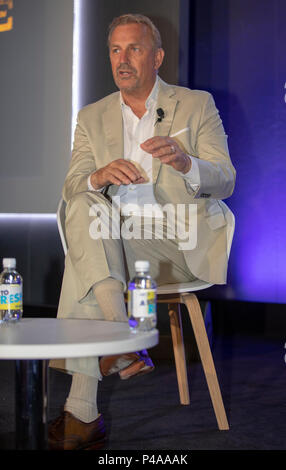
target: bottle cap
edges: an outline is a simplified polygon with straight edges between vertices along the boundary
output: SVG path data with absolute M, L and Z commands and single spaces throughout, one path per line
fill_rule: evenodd
M 148 271 L 150 266 L 150 265 L 149 261 L 141 260 L 139 260 L 135 262 L 135 270 L 138 271 Z
M 3 267 L 6 268 L 15 268 L 16 266 L 16 259 L 14 258 L 3 258 Z

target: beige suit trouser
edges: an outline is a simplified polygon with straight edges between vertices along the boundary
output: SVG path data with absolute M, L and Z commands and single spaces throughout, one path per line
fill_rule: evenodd
M 68 251 L 65 262 L 65 268 L 58 311 L 58 318 L 78 318 L 107 320 L 97 302 L 92 287 L 97 283 L 111 277 L 121 281 L 126 290 L 128 281 L 135 275 L 134 262 L 139 259 L 148 260 L 150 264 L 150 274 L 159 286 L 166 283 L 187 282 L 195 279 L 186 264 L 182 251 L 178 249 L 178 240 L 165 237 L 157 239 L 155 235 L 155 225 L 140 217 L 120 218 L 114 207 L 100 192 L 87 191 L 76 195 L 67 203 L 66 212 L 66 232 Z M 70 372 L 79 372 L 101 379 L 98 363 L 98 357 L 94 358 L 82 358 L 51 361 L 50 366 Z M 118 320 L 123 321 L 121 316 Z

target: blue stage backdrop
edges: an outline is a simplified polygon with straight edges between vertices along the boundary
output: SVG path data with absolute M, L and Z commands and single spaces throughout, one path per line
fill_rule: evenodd
M 286 0 L 212 0 L 200 0 L 191 3 L 191 38 L 189 84 L 191 88 L 205 89 L 213 93 L 227 132 L 232 160 L 237 170 L 237 184 L 233 196 L 226 201 L 236 216 L 236 228 L 230 262 L 228 279 L 231 290 L 231 297 L 240 300 L 280 303 L 286 302 L 286 96 L 286 56 L 285 52 L 286 36 L 285 20 L 286 16 Z

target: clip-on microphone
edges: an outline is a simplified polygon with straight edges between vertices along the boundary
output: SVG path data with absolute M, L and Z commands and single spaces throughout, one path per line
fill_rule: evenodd
M 155 125 L 158 123 L 156 122 L 160 122 L 164 119 L 165 115 L 164 110 L 162 108 L 158 108 L 156 111 L 158 116 L 157 121 L 156 120 Z

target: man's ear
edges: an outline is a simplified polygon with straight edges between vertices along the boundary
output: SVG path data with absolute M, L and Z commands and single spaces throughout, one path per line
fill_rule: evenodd
M 162 64 L 164 57 L 165 53 L 163 49 L 162 48 L 158 48 L 156 51 L 155 56 L 155 69 L 158 70 Z

